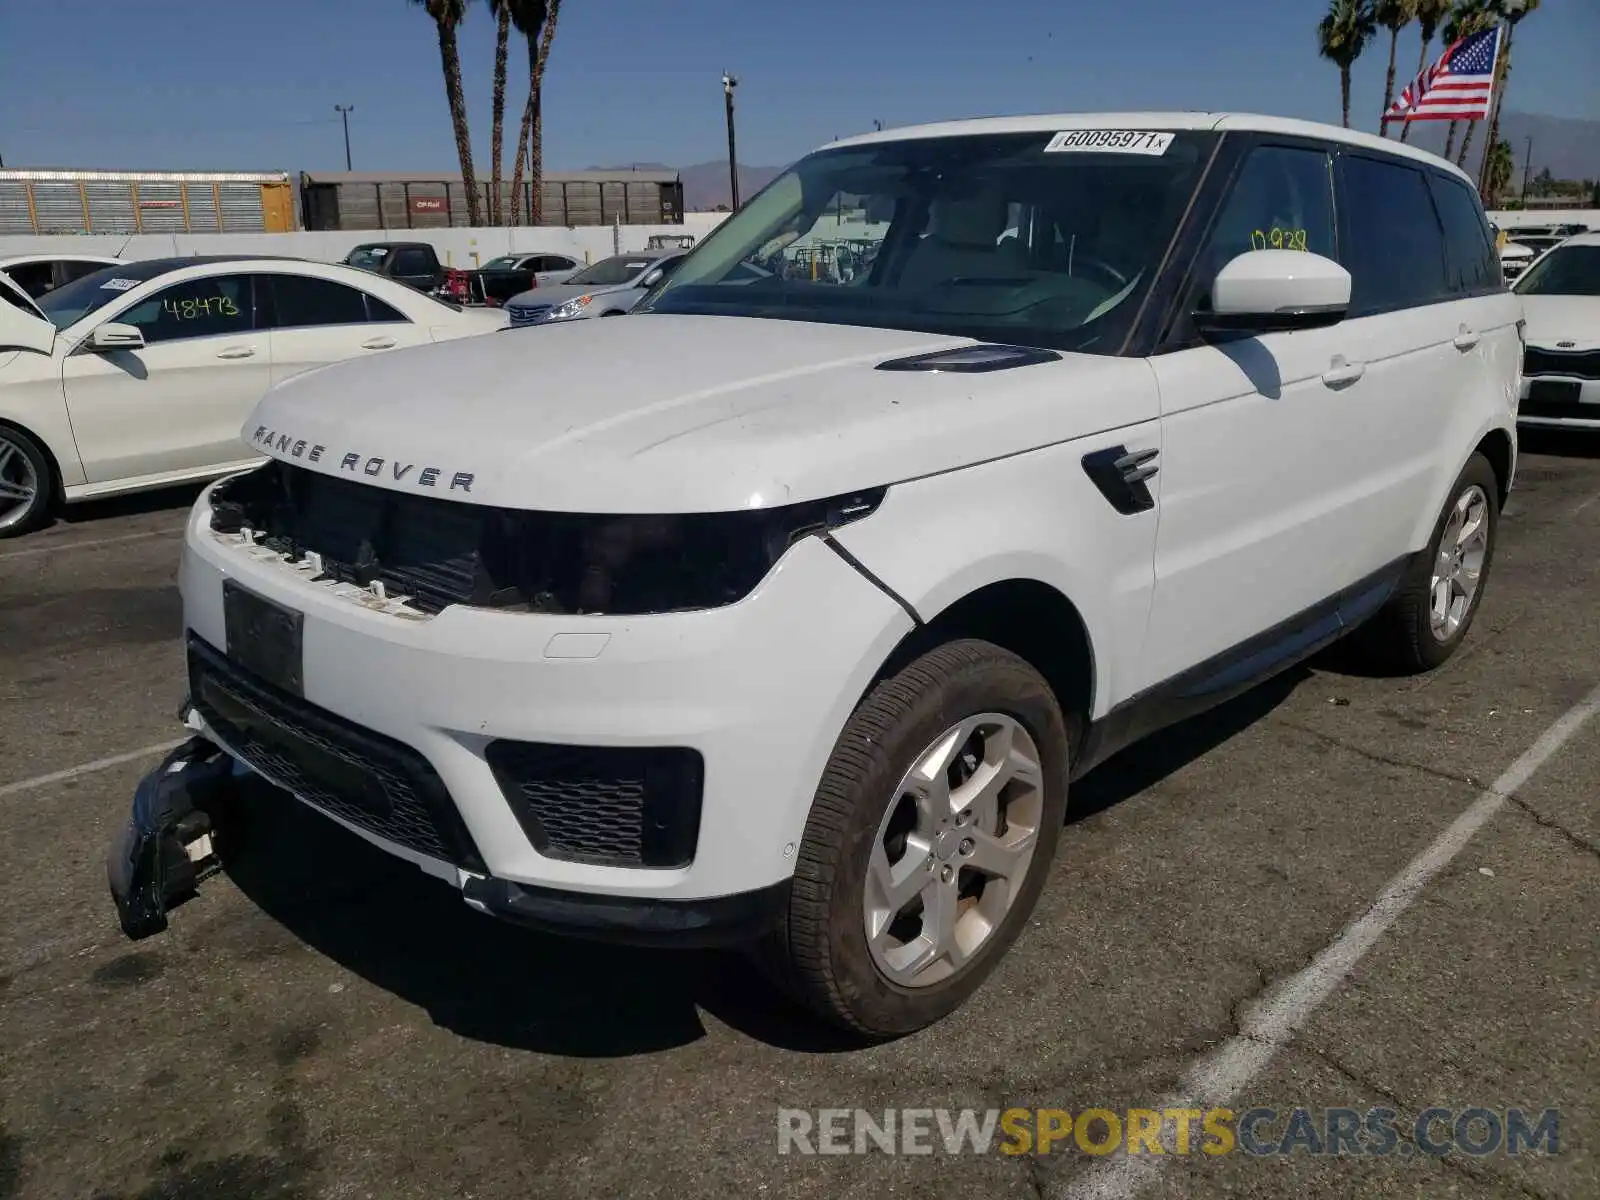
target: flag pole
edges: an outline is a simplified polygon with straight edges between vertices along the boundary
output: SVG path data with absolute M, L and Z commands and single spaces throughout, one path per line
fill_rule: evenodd
M 1489 167 L 1492 160 L 1493 147 L 1489 145 L 1491 130 L 1495 129 L 1502 94 L 1500 68 L 1508 27 L 1503 21 L 1498 30 L 1495 46 L 1495 57 L 1491 67 L 1491 97 L 1483 118 L 1485 122 L 1484 151 L 1478 174 L 1478 190 L 1482 199 L 1487 200 Z

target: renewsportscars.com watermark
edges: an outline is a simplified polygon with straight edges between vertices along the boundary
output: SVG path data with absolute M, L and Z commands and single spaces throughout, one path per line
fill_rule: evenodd
M 874 1111 L 840 1108 L 778 1109 L 777 1125 L 779 1154 L 1044 1154 L 1070 1152 L 1099 1156 L 1125 1150 L 1127 1154 L 1220 1156 L 1241 1153 L 1251 1156 L 1310 1155 L 1411 1156 L 1558 1154 L 1560 1111 L 1476 1108 L 1429 1107 L 1406 1119 L 1390 1108 L 1253 1108 L 1241 1111 L 1223 1108 L 1104 1109 L 1009 1108 L 1002 1110 L 908 1108 Z

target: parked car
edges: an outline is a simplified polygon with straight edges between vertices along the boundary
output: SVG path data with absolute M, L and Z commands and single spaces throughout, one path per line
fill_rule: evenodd
M 543 286 L 512 297 L 505 305 L 512 328 L 596 317 L 621 315 L 631 310 L 652 286 L 668 276 L 685 257 L 684 251 L 675 250 L 647 250 L 642 252 L 603 259 L 571 275 L 564 283 L 550 287 Z
M 1519 420 L 1528 425 L 1600 429 L 1600 232 L 1574 235 L 1546 253 L 1519 279 L 1514 290 L 1522 302 L 1526 321 L 1526 343 Z
M 358 245 L 351 250 L 343 262 L 347 265 L 398 281 L 425 293 L 435 293 L 445 285 L 448 270 L 439 260 L 433 246 L 425 242 L 383 242 Z
M 1538 256 L 1539 252 L 1529 246 L 1513 241 L 1508 241 L 1499 250 L 1498 254 L 1504 279 L 1509 283 L 1517 279 Z
M 341 266 L 275 258 L 234 256 L 133 261 L 109 266 L 31 300 L 7 281 L 0 288 L 0 538 L 18 535 L 41 523 L 57 500 L 66 503 L 211 477 L 261 460 L 261 450 L 240 440 L 240 423 L 269 388 L 300 372 L 345 358 L 487 332 L 504 326 L 504 314 L 450 307 L 395 282 Z
M 145 779 L 108 864 L 123 929 L 139 937 L 165 926 L 167 897 L 188 895 L 236 762 L 459 890 L 475 909 L 534 927 L 673 946 L 754 943 L 773 976 L 821 1017 L 877 1038 L 933 1023 L 969 998 L 1024 929 L 1050 873 L 1072 780 L 1143 735 L 1234 696 L 1354 629 L 1367 654 L 1404 673 L 1436 668 L 1461 647 L 1481 602 L 1515 465 L 1520 301 L 1505 289 L 1473 182 L 1434 154 L 1348 129 L 1247 115 L 1009 117 L 866 134 L 808 154 L 703 240 L 628 321 L 583 321 L 539 339 L 532 392 L 527 340 L 491 337 L 326 369 L 279 387 L 256 408 L 245 435 L 274 461 L 206 489 L 188 524 L 181 580 L 194 738 Z M 871 269 L 834 282 L 787 277 L 766 264 L 836 238 L 844 200 L 890 213 Z M 1284 819 L 1326 826 L 1331 817 L 1285 799 Z
M 118 262 L 115 257 L 57 253 L 14 256 L 0 259 L 0 272 L 5 274 L 29 296 L 36 298 L 77 278 Z

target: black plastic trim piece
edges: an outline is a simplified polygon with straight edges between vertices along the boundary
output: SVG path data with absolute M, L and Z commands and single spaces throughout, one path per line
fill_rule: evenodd
M 919 629 L 925 624 L 910 603 L 891 588 L 830 534 L 824 534 L 821 540 L 846 563 L 898 605 Z
M 946 349 L 889 360 L 877 364 L 875 369 L 883 371 L 922 371 L 960 373 L 985 373 L 1062 360 L 1062 355 L 1056 351 L 1035 347 L 989 344 L 980 344 Z
M 1090 479 L 1118 512 L 1124 515 L 1133 515 L 1153 509 L 1155 502 L 1146 481 L 1160 470 L 1153 464 L 1160 451 L 1156 447 L 1130 452 L 1125 445 L 1119 444 L 1092 452 L 1083 457 L 1082 464 Z
M 1072 766 L 1074 779 L 1145 736 L 1215 707 L 1246 692 L 1331 644 L 1380 609 L 1397 587 L 1413 556 L 1402 557 L 1273 627 L 1242 642 L 1121 703 L 1088 727 Z
M 788 906 L 790 887 L 788 879 L 761 889 L 713 898 L 684 900 L 562 891 L 514 883 L 498 878 L 469 877 L 462 890 L 465 898 L 494 916 L 549 933 L 642 946 L 693 948 L 737 946 L 757 941 L 783 918 Z

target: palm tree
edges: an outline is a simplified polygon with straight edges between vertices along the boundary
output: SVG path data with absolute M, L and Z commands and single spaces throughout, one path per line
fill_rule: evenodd
M 1421 43 L 1416 77 L 1420 77 L 1428 64 L 1430 47 L 1441 22 L 1445 19 L 1451 8 L 1452 0 L 1416 0 L 1416 19 L 1421 31 Z M 1408 141 L 1412 123 L 1403 121 L 1400 139 L 1403 143 Z
M 512 223 L 517 223 L 520 210 L 522 172 L 526 160 L 530 190 L 528 223 L 537 225 L 542 215 L 542 83 L 556 30 L 561 0 L 511 0 L 513 6 L 512 21 L 525 36 L 529 59 L 529 93 L 523 116 L 518 148 L 513 170 Z
M 1485 175 L 1485 188 L 1484 197 L 1486 205 L 1492 206 L 1510 182 L 1515 169 L 1512 145 L 1506 140 L 1491 144 L 1495 147 L 1489 155 Z
M 1443 25 L 1442 40 L 1445 46 L 1449 47 L 1462 38 L 1480 31 L 1497 19 L 1488 11 L 1487 0 L 1459 0 Z M 1450 159 L 1462 122 L 1454 119 L 1449 123 L 1447 140 L 1443 155 L 1446 159 Z M 1468 133 L 1470 140 L 1471 126 L 1469 122 Z
M 1373 15 L 1376 24 L 1389 30 L 1391 36 L 1383 107 L 1380 114 L 1380 134 L 1387 136 L 1387 125 L 1383 118 L 1393 103 L 1398 35 L 1401 29 L 1409 25 L 1416 19 L 1418 0 L 1374 0 Z
M 461 75 L 457 30 L 464 19 L 468 0 L 410 0 L 425 9 L 436 25 L 441 62 L 465 191 L 469 225 L 478 226 L 481 218 Z
M 489 203 L 489 222 L 497 225 L 501 223 L 503 122 L 505 105 L 505 87 L 510 24 L 510 10 L 507 0 L 487 0 L 497 20 L 496 46 L 493 79 L 491 147 L 492 167 L 492 188 Z
M 1499 0 L 1496 6 L 1507 25 L 1498 76 L 1498 84 L 1493 101 L 1487 146 L 1498 147 L 1500 119 L 1511 66 L 1512 39 L 1515 29 L 1527 15 L 1539 8 L 1541 0 Z M 1486 163 L 1483 183 L 1486 191 L 1490 190 Z
M 1350 124 L 1350 89 L 1351 67 L 1375 34 L 1376 28 L 1370 0 L 1330 0 L 1329 10 L 1318 26 L 1319 50 L 1321 55 L 1338 65 L 1340 71 L 1343 123 L 1348 128 Z

